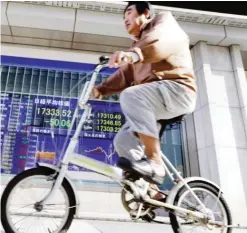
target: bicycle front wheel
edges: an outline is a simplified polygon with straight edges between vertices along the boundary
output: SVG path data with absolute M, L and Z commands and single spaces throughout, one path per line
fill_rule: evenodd
M 199 181 L 188 184 L 195 194 L 204 205 L 206 208 L 209 215 L 210 220 L 218 223 L 217 225 L 209 223 L 206 219 L 204 220 L 195 219 L 190 216 L 174 212 L 170 212 L 169 215 L 171 223 L 174 233 L 191 233 L 189 232 L 198 233 L 231 233 L 232 229 L 233 228 L 223 227 L 223 225 L 226 226 L 232 225 L 232 220 L 230 211 L 228 206 L 223 196 L 218 191 L 214 186 Z M 201 212 L 203 213 L 203 209 L 200 205 L 195 198 L 184 185 L 179 191 L 176 196 L 173 205 L 183 208 L 188 210 Z
M 9 182 L 3 193 L 1 201 L 1 220 L 4 230 L 8 233 L 40 232 L 45 233 L 60 233 L 65 232 L 69 229 L 76 211 L 76 205 L 75 198 L 71 195 L 73 191 L 68 181 L 64 179 L 60 188 L 55 193 L 48 202 L 43 205 L 38 204 L 50 191 L 54 184 L 56 179 L 54 176 L 54 170 L 46 167 L 39 167 L 37 168 L 29 169 L 19 174 Z

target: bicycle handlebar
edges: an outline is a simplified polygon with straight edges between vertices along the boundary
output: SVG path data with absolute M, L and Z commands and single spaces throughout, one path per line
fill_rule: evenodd
M 110 58 L 106 56 L 101 56 L 99 59 L 99 63 L 97 64 L 95 69 L 94 70 L 90 81 L 87 81 L 85 84 L 81 94 L 79 98 L 78 105 L 82 108 L 84 108 L 90 98 L 90 96 L 94 87 L 98 74 L 101 70 L 103 68 L 107 66 L 108 66 L 108 61 L 109 63 Z
M 110 59 L 108 56 L 104 56 L 104 55 L 99 58 L 100 63 L 97 65 L 104 65 L 108 64 L 108 63 Z M 128 62 L 129 59 L 132 58 L 132 57 L 131 53 L 129 53 L 127 52 L 125 57 L 122 57 L 121 62 Z
M 110 59 L 108 56 L 104 56 L 104 55 L 99 58 L 99 62 L 96 66 L 96 67 L 93 72 L 93 74 L 90 81 L 87 81 L 85 84 L 82 92 L 78 102 L 79 106 L 82 108 L 85 106 L 89 99 L 95 84 L 98 74 L 101 70 L 102 68 L 107 67 Z M 123 62 L 127 62 L 128 58 L 129 57 L 124 57 L 120 60 Z

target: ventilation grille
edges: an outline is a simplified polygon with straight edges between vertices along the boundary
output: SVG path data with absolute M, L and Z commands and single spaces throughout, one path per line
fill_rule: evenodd
M 3 65 L 1 68 L 1 93 L 11 93 L 34 94 L 53 96 L 70 97 L 78 97 L 80 94 L 87 80 L 91 78 L 91 72 L 87 71 L 75 72 L 60 70 L 34 68 L 15 66 L 10 66 Z M 96 84 L 100 83 L 108 78 L 109 74 L 101 73 L 98 78 Z M 80 85 L 77 84 L 80 83 Z
M 124 11 L 125 10 L 120 8 L 108 6 L 104 5 L 100 5 L 86 4 L 82 2 L 80 2 L 79 5 L 79 9 L 89 10 L 96 11 L 101 11 L 111 13 L 119 14 L 123 14 Z M 99 2 L 98 4 L 100 4 Z
M 82 2 L 70 1 L 24 1 L 27 3 L 45 5 L 64 7 L 76 8 L 86 10 L 92 11 L 103 12 L 118 14 L 123 14 L 125 5 L 119 4 L 99 2 L 90 2 L 86 1 Z M 228 17 L 207 15 L 189 12 L 172 11 L 173 16 L 179 21 L 198 23 L 210 24 L 228 26 L 244 28 L 247 28 L 247 19 L 233 19 Z M 155 13 L 158 14 L 166 9 L 162 10 L 160 6 L 159 8 L 155 8 Z

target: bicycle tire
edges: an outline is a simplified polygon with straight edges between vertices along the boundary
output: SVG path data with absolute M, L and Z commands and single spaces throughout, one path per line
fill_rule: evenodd
M 214 186 L 207 183 L 196 181 L 198 182 L 194 182 L 187 184 L 192 188 L 203 188 L 217 196 L 218 196 L 218 189 L 214 187 Z M 177 217 L 173 211 L 172 210 L 169 214 L 170 222 L 174 233 L 180 233 L 181 231 L 181 227 L 179 222 L 177 219 Z M 223 206 L 226 213 L 227 221 L 227 225 L 232 225 L 232 218 L 230 210 L 228 205 L 222 194 L 221 194 L 219 198 L 219 201 L 222 205 Z M 178 203 L 181 196 L 184 192 L 188 190 L 185 186 L 182 186 L 180 190 L 178 192 L 174 200 L 173 206 L 177 206 Z M 227 229 L 226 233 L 230 233 L 232 232 L 232 228 L 227 228 Z
M 8 221 L 6 209 L 7 207 L 7 202 L 10 194 L 13 189 L 18 183 L 22 181 L 22 180 L 35 175 L 41 175 L 48 176 L 54 174 L 54 170 L 50 168 L 46 167 L 36 167 L 38 168 L 33 168 L 22 172 L 15 176 L 7 185 L 3 193 L 1 200 L 1 219 L 2 225 L 6 233 L 17 233 L 12 228 Z M 65 178 L 62 183 L 62 185 L 65 191 L 69 201 L 69 206 L 75 206 L 75 208 L 69 208 L 69 213 L 67 219 L 64 224 L 60 231 L 60 233 L 66 233 L 69 228 L 71 224 L 75 214 L 76 210 L 76 201 L 74 195 L 70 195 L 73 193 L 73 189 L 69 183 Z

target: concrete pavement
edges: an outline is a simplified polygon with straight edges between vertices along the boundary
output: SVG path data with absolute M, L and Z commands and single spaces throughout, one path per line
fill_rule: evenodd
M 93 226 L 100 230 L 101 233 L 127 233 L 125 232 L 132 233 L 141 233 L 139 232 L 146 233 L 173 233 L 173 231 L 170 225 L 168 224 L 145 223 L 126 222 L 122 222 L 102 221 L 86 221 L 92 225 Z M 247 233 L 247 229 L 233 229 L 232 233 Z M 212 231 L 203 231 L 203 233 L 209 233 Z M 197 232 L 195 231 L 195 233 L 199 233 Z M 70 232 L 73 233 L 75 232 Z M 79 233 L 81 232 L 76 232 Z
M 171 226 L 168 224 L 144 223 L 146 222 L 131 222 L 111 221 L 89 220 L 81 220 L 75 219 L 72 224 L 68 232 L 66 233 L 122 233 L 141 233 L 139 232 L 146 233 L 173 233 Z M 247 233 L 247 229 L 233 229 L 232 233 Z M 1 226 L 1 233 L 5 233 L 2 228 Z M 210 233 L 210 231 L 207 232 L 203 231 L 205 233 Z M 36 233 L 31 231 L 30 231 L 30 233 Z
M 79 196 L 82 204 L 80 207 L 79 215 L 80 219 L 74 219 L 74 220 L 68 232 L 67 233 L 122 233 L 164 233 L 173 233 L 171 226 L 168 224 L 162 224 L 139 222 L 141 221 L 135 222 L 131 221 L 129 215 L 122 206 L 121 201 L 120 193 L 95 192 L 79 190 Z M 247 228 L 245 229 L 233 229 L 232 233 L 247 233 Z M 0 226 L 0 233 L 7 233 L 9 232 L 4 232 L 2 226 Z M 4 187 L 5 186 L 1 184 L 0 189 L 0 195 Z M 36 231 L 32 232 L 32 229 L 27 233 L 37 233 Z M 166 216 L 162 213 L 159 213 L 158 216 Z M 33 224 L 28 222 L 27 222 L 27 224 Z

